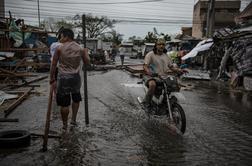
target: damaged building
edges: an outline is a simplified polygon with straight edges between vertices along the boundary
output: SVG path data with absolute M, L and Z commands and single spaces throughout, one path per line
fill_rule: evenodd
M 239 14 L 240 10 L 241 2 L 240 0 L 215 0 L 215 20 L 214 29 L 218 29 L 226 27 L 233 27 L 235 26 L 235 22 L 234 20 L 235 16 Z M 192 36 L 198 38 L 202 38 L 206 36 L 206 31 L 207 21 L 208 17 L 207 16 L 209 6 L 209 0 L 199 0 L 194 6 L 193 21 Z
M 235 87 L 241 85 L 243 85 L 246 90 L 252 90 L 252 23 L 252 1 L 235 19 L 237 23 L 238 28 L 234 29 L 230 29 L 226 28 L 216 31 L 214 37 L 214 43 L 210 51 L 208 56 L 209 60 L 209 67 L 213 69 L 219 65 L 219 72 L 216 79 L 230 79 L 231 86 Z M 213 64 L 214 60 L 218 62 L 214 67 Z

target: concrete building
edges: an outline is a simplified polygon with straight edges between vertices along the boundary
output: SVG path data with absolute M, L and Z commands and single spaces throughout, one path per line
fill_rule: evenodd
M 235 26 L 235 22 L 234 19 L 239 13 L 241 2 L 240 0 L 215 0 L 215 18 L 214 29 L 219 29 L 225 27 L 230 27 Z M 194 5 L 193 20 L 192 36 L 198 38 L 202 38 L 206 36 L 206 35 L 207 16 L 209 0 L 198 0 L 198 2 Z
M 4 9 L 5 4 L 4 0 L 0 0 L 0 17 L 5 17 L 5 7 Z

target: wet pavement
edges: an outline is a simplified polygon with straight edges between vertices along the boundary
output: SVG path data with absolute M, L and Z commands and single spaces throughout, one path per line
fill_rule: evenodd
M 17 149 L 0 149 L 0 165 L 3 166 L 36 166 L 44 165 L 55 166 L 82 166 L 86 165 L 95 166 L 154 165 L 177 165 L 181 166 L 198 165 L 249 165 L 252 161 L 252 124 L 251 120 L 252 114 L 252 97 L 250 93 L 232 90 L 224 86 L 220 86 L 206 81 L 192 81 L 184 83 L 193 85 L 191 90 L 182 90 L 181 92 L 186 99 L 179 102 L 185 110 L 187 121 L 187 128 L 185 134 L 182 136 L 172 133 L 166 125 L 158 119 L 149 119 L 141 108 L 137 100 L 137 96 L 143 96 L 144 92 L 143 87 L 136 82 L 142 81 L 139 78 L 133 77 L 127 71 L 117 70 L 111 70 L 106 72 L 88 72 L 88 88 L 90 125 L 86 127 L 83 101 L 81 105 L 78 116 L 78 127 L 70 127 L 66 134 L 61 134 L 61 124 L 59 111 L 54 102 L 53 107 L 53 112 L 50 130 L 51 134 L 63 136 L 61 139 L 49 139 L 47 152 L 40 152 L 42 145 L 42 137 L 37 138 L 33 137 L 29 147 Z M 19 118 L 19 122 L 15 123 L 0 123 L 0 130 L 21 129 L 27 130 L 33 133 L 38 133 L 43 134 L 47 108 L 48 92 L 48 80 L 40 81 L 41 87 L 36 89 L 41 95 L 32 95 L 19 106 L 16 109 L 8 118 Z

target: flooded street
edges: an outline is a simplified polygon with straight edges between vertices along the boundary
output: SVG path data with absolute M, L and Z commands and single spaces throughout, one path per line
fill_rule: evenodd
M 252 97 L 249 93 L 237 91 L 229 91 L 227 87 L 217 86 L 208 82 L 196 81 L 185 82 L 193 86 L 192 90 L 182 90 L 181 92 L 185 99 L 179 101 L 185 111 L 187 122 L 186 133 L 182 136 L 172 133 L 166 125 L 157 119 L 149 119 L 141 108 L 137 100 L 137 96 L 144 96 L 144 91 L 142 85 L 136 83 L 142 80 L 132 76 L 127 71 L 119 70 L 113 70 L 105 72 L 88 72 L 88 87 L 90 124 L 87 128 L 85 124 L 84 103 L 82 101 L 78 116 L 78 127 L 70 127 L 68 132 L 63 135 L 61 139 L 50 138 L 48 144 L 48 152 L 40 152 L 42 145 L 42 137 L 32 137 L 31 146 L 19 149 L 0 149 L 0 166 L 38 166 L 42 165 L 57 166 L 82 166 L 86 165 L 95 166 L 154 165 L 177 165 L 181 166 L 198 165 L 249 165 L 252 161 L 252 123 L 251 119 L 252 115 Z M 48 98 L 48 79 L 41 82 L 41 87 L 37 89 L 42 95 L 32 95 L 9 116 L 11 118 L 19 118 L 19 123 L 0 123 L 0 130 L 19 129 L 29 130 L 32 133 L 39 133 L 43 134 Z M 61 123 L 59 111 L 54 102 L 53 108 L 53 112 L 50 130 L 51 134 L 61 135 Z

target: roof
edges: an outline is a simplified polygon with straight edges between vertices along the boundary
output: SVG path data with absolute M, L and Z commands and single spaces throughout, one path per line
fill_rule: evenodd
M 235 30 L 239 32 L 250 31 L 252 32 L 252 25 L 245 27 L 243 27 Z
M 215 0 L 215 9 L 238 9 L 238 10 L 240 9 L 240 5 L 241 1 L 239 0 Z M 206 9 L 208 8 L 208 4 L 209 0 L 199 0 L 195 3 L 194 7 L 197 6 L 201 8 L 202 9 Z
M 154 43 L 143 43 L 146 45 L 150 46 L 154 46 L 156 44 Z
M 174 38 L 180 40 L 185 40 L 183 41 L 188 40 L 196 40 L 196 38 L 188 35 L 183 34 L 179 34 Z
M 121 43 L 121 46 L 133 46 L 133 43 Z
M 236 17 L 237 19 L 248 18 L 248 17 L 252 18 L 252 2 L 250 2 L 250 4 Z

